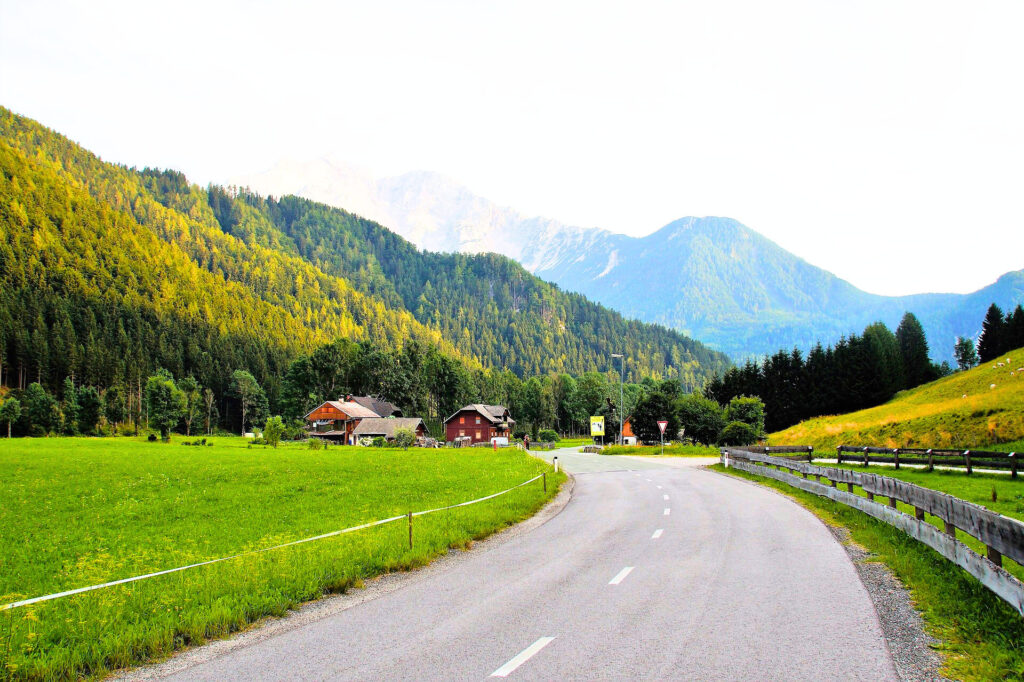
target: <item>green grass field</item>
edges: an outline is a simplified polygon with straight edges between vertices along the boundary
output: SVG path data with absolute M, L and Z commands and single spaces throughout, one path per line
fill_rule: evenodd
M 944 659 L 943 673 L 951 679 L 976 680 L 1024 679 L 1024 620 L 1012 608 L 990 592 L 975 579 L 934 551 L 900 531 L 857 510 L 797 489 L 784 483 L 715 465 L 714 470 L 754 481 L 776 489 L 791 497 L 830 524 L 847 527 L 853 541 L 875 555 L 872 559 L 885 563 L 910 591 L 915 607 L 921 612 L 928 630 L 942 642 L 938 648 Z
M 768 436 L 771 445 L 811 445 L 819 449 L 833 449 L 840 444 L 888 447 L 943 447 L 985 449 L 1006 449 L 997 444 L 1024 443 L 1024 372 L 1009 373 L 1024 364 L 1024 348 L 1004 355 L 1014 360 L 1007 366 L 994 368 L 992 362 L 898 394 L 894 399 L 883 405 L 843 415 L 814 418 Z
M 235 631 L 265 616 L 280 615 L 302 602 L 345 589 L 381 573 L 417 567 L 451 548 L 462 547 L 531 514 L 555 493 L 565 474 L 553 474 L 545 463 L 512 449 L 407 450 L 341 447 L 315 451 L 294 444 L 275 449 L 249 448 L 243 439 L 218 439 L 212 448 L 124 439 L 3 439 L 0 455 L 0 604 L 266 547 L 408 512 L 448 505 L 498 492 L 548 470 L 548 493 L 542 493 L 541 480 L 479 505 L 414 518 L 414 549 L 408 549 L 408 525 L 402 521 L 354 533 L 0 613 L 0 676 L 46 679 L 102 675 L 106 671 L 167 655 L 176 649 Z
M 708 447 L 696 445 L 666 444 L 664 448 L 664 455 L 678 457 L 719 457 L 719 448 L 712 446 Z M 660 456 L 663 450 L 659 444 L 654 446 L 607 446 L 599 454 L 606 455 Z

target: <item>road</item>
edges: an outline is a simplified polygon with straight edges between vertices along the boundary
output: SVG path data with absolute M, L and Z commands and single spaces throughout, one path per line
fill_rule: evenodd
M 503 543 L 464 555 L 449 567 L 382 596 L 174 672 L 170 680 L 306 679 L 311 680 L 480 680 L 497 675 L 515 679 L 887 680 L 897 678 L 874 608 L 845 551 L 817 518 L 785 497 L 749 483 L 695 468 L 679 458 L 649 459 L 584 455 L 564 450 L 553 453 L 577 478 L 571 502 L 547 523 Z

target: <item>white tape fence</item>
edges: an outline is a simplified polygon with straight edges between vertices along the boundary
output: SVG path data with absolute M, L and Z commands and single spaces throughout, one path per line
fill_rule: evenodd
M 214 559 L 146 574 L 17 601 L 0 605 L 0 611 L 12 609 L 83 593 L 125 584 L 174 573 L 244 557 L 277 550 L 358 531 L 400 520 L 467 506 L 495 498 L 508 493 L 544 477 L 547 473 L 541 473 L 535 477 L 504 490 L 487 496 L 443 507 L 404 514 L 374 521 L 363 524 L 273 546 L 239 553 L 234 555 Z

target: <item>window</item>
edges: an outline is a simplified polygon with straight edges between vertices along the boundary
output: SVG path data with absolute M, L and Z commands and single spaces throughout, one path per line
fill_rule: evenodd
M 460 416 L 459 419 L 459 424 L 464 424 L 465 422 L 465 418 L 464 416 Z
M 481 432 L 480 430 L 476 430 L 476 438 L 477 440 L 481 440 Z
M 465 431 L 460 429 L 459 431 L 459 435 L 460 437 L 464 437 L 465 435 Z
M 480 417 L 478 416 L 476 416 L 476 420 L 475 422 L 478 426 L 480 423 Z

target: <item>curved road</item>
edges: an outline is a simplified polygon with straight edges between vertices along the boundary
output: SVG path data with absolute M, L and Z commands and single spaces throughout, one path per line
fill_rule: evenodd
M 652 460 L 579 454 L 565 450 L 556 452 L 565 468 L 577 474 L 573 498 L 561 513 L 533 531 L 466 556 L 451 567 L 382 596 L 173 673 L 171 679 L 200 680 L 306 679 L 313 680 L 481 680 L 495 675 L 524 680 L 580 679 L 887 680 L 897 678 L 872 603 L 845 551 L 816 517 L 782 496 L 748 483 L 698 469 L 679 459 Z

